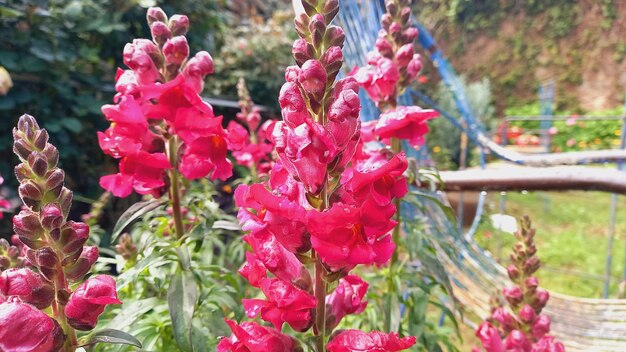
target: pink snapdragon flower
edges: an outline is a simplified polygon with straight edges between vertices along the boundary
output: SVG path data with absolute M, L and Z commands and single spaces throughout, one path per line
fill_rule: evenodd
M 412 336 L 408 337 L 400 338 L 397 333 L 386 334 L 382 332 L 375 331 L 367 333 L 357 330 L 344 330 L 335 336 L 326 346 L 328 352 L 355 352 L 368 351 L 391 352 L 401 351 L 409 348 L 416 343 L 416 338 Z
M 71 326 L 79 330 L 90 330 L 94 328 L 97 322 L 99 316 L 104 310 L 107 305 L 114 304 L 120 304 L 122 303 L 117 296 L 115 280 L 111 276 L 105 275 L 97 275 L 88 279 L 77 288 L 71 295 L 65 309 L 65 313 Z
M 334 329 L 344 317 L 349 314 L 358 314 L 364 311 L 368 303 L 364 300 L 369 284 L 356 275 L 348 275 L 340 280 L 334 292 L 326 297 L 327 317 L 328 324 L 326 328 L 330 330 Z
M 44 309 L 50 306 L 54 298 L 54 290 L 52 286 L 43 280 L 40 275 L 27 268 L 22 268 L 18 269 L 14 268 L 0 272 L 0 295 L 18 297 L 22 302 L 31 304 L 39 309 Z
M 403 140 L 407 140 L 410 144 L 416 148 L 424 144 L 424 137 L 429 131 L 427 121 L 440 115 L 435 110 L 425 109 L 415 106 L 402 106 L 392 110 L 381 114 L 379 119 L 375 127 L 375 134 L 380 138 L 388 145 L 390 145 L 390 138 L 397 138 Z
M 64 340 L 63 330 L 56 321 L 43 312 L 28 304 L 20 302 L 19 300 L 10 300 L 3 303 L 0 301 L 0 351 L 7 351 L 41 352 L 56 351 L 62 347 Z
M 245 322 L 238 324 L 232 320 L 224 319 L 234 334 L 230 337 L 221 339 L 217 347 L 217 352 L 226 352 L 230 351 L 235 352 L 291 352 L 296 351 L 297 342 L 292 338 L 274 329 L 265 327 L 252 322 Z

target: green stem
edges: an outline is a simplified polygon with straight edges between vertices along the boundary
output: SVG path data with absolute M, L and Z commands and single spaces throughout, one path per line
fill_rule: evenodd
M 54 319 L 58 322 L 67 337 L 63 347 L 63 351 L 74 351 L 78 344 L 77 341 L 77 337 L 75 329 L 70 326 L 64 311 L 65 305 L 60 302 L 56 293 L 62 290 L 67 290 L 68 286 L 67 280 L 65 278 L 62 266 L 60 264 L 57 268 L 55 279 L 53 283 L 54 286 L 55 298 L 52 304 L 53 315 Z
M 315 267 L 315 277 L 314 292 L 317 303 L 316 308 L 316 319 L 315 323 L 316 329 L 315 328 L 316 337 L 315 341 L 317 352 L 324 352 L 326 329 L 325 330 L 326 323 L 326 305 L 325 301 L 326 297 L 326 283 L 324 280 L 324 276 L 325 270 L 321 261 L 316 255 L 315 251 L 313 249 L 313 257 L 316 258 Z
M 168 156 L 172 169 L 168 171 L 170 179 L 170 184 L 169 195 L 172 207 L 175 227 L 175 231 L 176 239 L 181 239 L 184 233 L 183 219 L 180 202 L 180 194 L 179 177 L 177 169 L 177 161 L 178 141 L 176 136 L 172 136 L 168 141 Z
M 387 296 L 392 299 L 392 295 L 396 295 L 396 287 L 394 281 L 397 263 L 399 258 L 398 249 L 397 245 L 399 241 L 401 222 L 401 216 L 400 211 L 401 199 L 394 199 L 394 203 L 396 210 L 394 217 L 397 223 L 392 232 L 392 240 L 396 245 L 389 263 L 387 282 Z M 394 306 L 389 298 L 385 317 L 385 331 L 391 331 L 391 317 L 393 313 Z M 397 155 L 401 150 L 400 139 L 393 137 L 391 140 L 392 151 Z

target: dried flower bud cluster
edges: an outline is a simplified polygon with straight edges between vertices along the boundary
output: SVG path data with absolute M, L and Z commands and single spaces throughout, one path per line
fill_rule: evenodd
M 508 309 L 502 306 L 495 307 L 492 311 L 491 317 L 479 327 L 476 333 L 487 352 L 511 351 L 534 352 L 561 352 L 565 350 L 562 344 L 556 341 L 554 337 L 548 335 L 550 331 L 550 317 L 541 313 L 549 298 L 549 293 L 545 290 L 538 287 L 538 280 L 533 274 L 540 268 L 540 261 L 536 255 L 537 249 L 534 242 L 535 231 L 528 217 L 524 217 L 520 222 L 520 229 L 515 235 L 518 241 L 513 248 L 511 255 L 511 263 L 507 268 L 508 276 L 515 285 L 504 288 L 502 293 L 509 306 Z M 480 351 L 476 347 L 473 351 Z
M 156 197 L 162 196 L 172 176 L 167 171 L 179 172 L 188 179 L 195 179 L 207 176 L 224 180 L 232 174 L 232 166 L 226 157 L 227 149 L 226 134 L 221 125 L 222 116 L 214 116 L 212 107 L 198 95 L 203 90 L 205 77 L 213 72 L 213 61 L 209 53 L 202 50 L 189 59 L 190 50 L 185 35 L 189 27 L 189 19 L 183 15 L 175 15 L 168 19 L 160 8 L 149 8 L 147 18 L 153 39 L 136 39 L 125 46 L 123 54 L 124 63 L 128 66 L 128 70 L 117 69 L 115 105 L 103 105 L 102 110 L 107 120 L 111 121 L 111 127 L 104 132 L 99 132 L 98 137 L 101 149 L 107 154 L 119 160 L 119 173 L 102 177 L 100 181 L 101 186 L 119 197 L 125 197 L 134 191 L 140 194 L 151 194 Z
M 89 236 L 89 228 L 86 224 L 67 220 L 72 200 L 72 192 L 64 186 L 64 172 L 57 167 L 59 157 L 58 150 L 49 143 L 47 131 L 40 128 L 33 117 L 25 115 L 19 119 L 18 126 L 13 130 L 14 142 L 13 149 L 21 162 L 14 170 L 20 184 L 18 191 L 25 206 L 13 219 L 14 230 L 24 248 L 27 267 L 9 269 L 0 273 L 0 303 L 0 326 L 0 331 L 10 334 L 0 344 L 0 350 L 58 350 L 61 345 L 76 347 L 76 336 L 73 329 L 89 330 L 94 328 L 97 318 L 106 304 L 119 303 L 115 290 L 115 281 L 111 277 L 103 276 L 105 284 L 94 284 L 94 278 L 89 279 L 81 285 L 94 285 L 108 290 L 107 301 L 101 301 L 102 310 L 98 312 L 90 311 L 91 317 L 87 322 L 81 316 L 86 313 L 85 308 L 75 307 L 75 302 L 88 296 L 89 292 L 72 291 L 69 283 L 81 281 L 98 258 L 98 247 L 84 246 Z M 14 314 L 23 314 L 41 329 L 19 341 L 21 324 L 12 322 L 25 318 Z M 0 242 L 1 247 L 9 253 L 10 257 L 18 261 L 17 247 L 10 247 Z M 35 309 L 45 309 L 52 306 L 53 317 Z
M 403 153 L 368 165 L 353 166 L 352 162 L 360 137 L 358 84 L 352 76 L 334 82 L 343 62 L 342 48 L 345 36 L 342 29 L 330 24 L 339 10 L 339 0 L 303 0 L 304 13 L 298 15 L 295 20 L 296 30 L 300 38 L 293 44 L 293 53 L 297 66 L 288 67 L 279 98 L 283 120 L 275 123 L 268 130 L 279 157 L 265 182 L 249 185 L 240 185 L 235 192 L 236 204 L 241 207 L 238 216 L 242 229 L 249 232 L 244 238 L 252 250 L 240 272 L 253 285 L 264 293 L 266 299 L 245 299 L 243 303 L 248 318 L 258 317 L 272 324 L 276 330 L 245 323 L 228 322 L 234 334 L 217 345 L 220 352 L 257 350 L 294 351 L 299 349 L 297 342 L 280 332 L 286 322 L 296 332 L 312 332 L 317 351 L 349 351 L 357 348 L 380 351 L 397 351 L 407 349 L 415 343 L 415 337 L 400 337 L 379 332 L 366 333 L 350 330 L 331 335 L 344 316 L 365 310 L 367 285 L 362 279 L 348 274 L 357 264 L 386 264 L 395 248 L 389 232 L 397 223 L 391 219 L 397 210 L 392 201 L 406 194 L 407 184 L 402 174 L 407 167 L 407 160 Z M 336 289 L 328 291 L 327 284 L 336 283 Z
M 239 98 L 239 105 L 241 110 L 236 116 L 238 121 L 230 121 L 227 127 L 228 135 L 228 146 L 238 164 L 248 167 L 251 171 L 254 179 L 262 176 L 266 176 L 272 166 L 272 163 L 270 154 L 273 149 L 273 145 L 268 140 L 267 131 L 272 122 L 270 119 L 261 125 L 262 118 L 259 109 L 254 104 L 251 99 L 244 79 L 240 78 L 237 86 Z

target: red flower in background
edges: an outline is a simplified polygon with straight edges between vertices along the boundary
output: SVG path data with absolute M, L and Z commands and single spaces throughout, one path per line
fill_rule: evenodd
M 400 106 L 393 110 L 381 114 L 379 119 L 375 127 L 375 134 L 384 141 L 388 146 L 390 138 L 397 138 L 403 140 L 407 140 L 410 144 L 416 148 L 424 144 L 424 136 L 428 133 L 429 129 L 426 122 L 440 115 L 436 110 L 425 109 L 415 106 Z

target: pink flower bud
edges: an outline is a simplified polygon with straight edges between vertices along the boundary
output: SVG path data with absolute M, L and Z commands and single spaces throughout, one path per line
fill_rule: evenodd
M 522 292 L 520 288 L 516 286 L 512 287 L 505 287 L 502 292 L 505 298 L 510 304 L 515 305 L 519 304 L 521 302 L 522 298 Z
M 189 55 L 189 46 L 186 37 L 182 36 L 176 36 L 172 38 L 167 40 L 163 47 L 163 54 L 165 58 L 166 63 L 169 64 L 180 65 Z
M 170 29 L 173 36 L 184 36 L 187 32 L 189 28 L 190 23 L 188 17 L 185 15 L 181 15 L 177 14 L 172 16 L 169 20 L 168 25 Z
M 520 309 L 520 310 L 518 315 L 522 321 L 527 323 L 532 322 L 535 318 L 536 314 L 534 308 L 527 304 Z
M 63 244 L 62 251 L 67 255 L 71 255 L 81 250 L 89 236 L 89 227 L 87 224 L 80 222 L 68 221 L 61 230 L 61 243 Z
M 164 11 L 159 7 L 149 7 L 147 11 L 147 16 L 146 14 L 148 25 L 152 25 L 155 22 L 165 22 L 167 21 L 167 17 Z
M 69 324 L 76 329 L 85 331 L 93 329 L 96 325 L 99 315 L 103 312 L 106 305 L 113 304 L 120 304 L 122 303 L 117 296 L 115 280 L 111 276 L 105 275 L 97 275 L 88 279 L 78 287 L 71 295 L 65 309 L 65 313 L 68 318 Z
M 197 53 L 188 61 L 183 70 L 183 75 L 188 83 L 192 85 L 197 93 L 199 93 L 203 90 L 205 77 L 214 72 L 214 64 L 211 55 L 205 51 L 201 51 Z
M 58 351 L 62 346 L 64 342 L 64 334 L 58 323 L 53 319 L 43 312 L 30 305 L 16 301 L 10 300 L 0 304 L 0 351 Z
M 20 298 L 23 302 L 31 304 L 39 309 L 44 309 L 51 305 L 54 298 L 54 290 L 51 285 L 43 281 L 40 275 L 26 268 L 18 269 L 14 268 L 3 271 L 0 275 L 0 293 L 5 296 L 15 296 Z
M 536 319 L 531 328 L 532 334 L 535 339 L 539 339 L 548 333 L 549 333 L 550 329 L 551 319 L 546 315 L 539 315 Z
M 299 82 L 302 86 L 303 89 L 307 92 L 315 95 L 323 93 L 326 86 L 327 75 L 325 70 L 321 63 L 317 60 L 308 60 L 302 65 L 299 77 Z
M 511 350 L 528 351 L 531 347 L 531 343 L 523 332 L 519 330 L 513 330 L 507 337 L 504 342 L 504 346 L 507 350 Z
M 172 37 L 172 33 L 166 23 L 160 22 L 154 22 L 151 26 L 150 24 L 151 34 L 154 42 L 161 47 L 166 41 Z
M 525 285 L 528 290 L 531 291 L 535 290 L 538 286 L 538 279 L 535 277 L 534 276 L 527 278 L 525 281 Z
M 99 257 L 99 250 L 97 246 L 85 246 L 82 251 L 79 258 L 73 263 L 66 265 L 64 268 L 65 273 L 68 280 L 75 281 L 81 280 L 89 271 L 93 265 Z
M 251 285 L 255 287 L 259 287 L 261 280 L 267 278 L 267 271 L 265 267 L 262 262 L 257 259 L 256 255 L 250 252 L 246 252 L 246 261 L 242 267 L 238 271 L 241 275 L 249 281 Z
M 159 76 L 158 70 L 152 58 L 156 52 L 158 54 L 158 48 L 150 41 L 146 39 L 135 39 L 132 44 L 129 43 L 124 47 L 123 58 L 124 63 L 137 74 L 138 81 L 143 84 L 149 84 L 154 83 Z
M 345 33 L 341 27 L 332 25 L 327 28 L 325 40 L 326 42 L 326 47 L 331 47 L 335 46 L 339 47 L 343 47 L 345 39 Z
M 507 311 L 502 307 L 497 307 L 493 312 L 491 318 L 501 324 L 501 326 L 505 331 L 509 331 L 515 328 L 516 322 L 515 318 Z
M 313 47 L 304 39 L 300 38 L 293 43 L 292 49 L 292 53 L 297 63 L 301 65 L 302 64 L 313 57 L 314 51 Z
M 515 265 L 511 264 L 507 267 L 507 271 L 508 275 L 511 280 L 515 280 L 519 277 L 520 273 L 518 269 Z
M 535 299 L 533 303 L 536 307 L 537 308 L 543 308 L 547 303 L 550 297 L 549 292 L 544 289 L 540 288 L 538 288 L 535 292 Z
M 376 41 L 375 46 L 379 53 L 384 56 L 389 57 L 393 54 L 393 49 L 391 45 L 388 40 L 384 37 L 379 37 Z
M 497 329 L 492 326 L 489 322 L 483 322 L 476 331 L 476 335 L 480 340 L 484 348 L 489 352 L 500 352 L 504 351 L 503 343 Z
M 414 47 L 412 43 L 411 43 L 403 45 L 397 52 L 396 55 L 396 59 L 399 66 L 407 66 L 408 64 L 412 59 L 415 53 L 414 52 Z
M 417 74 L 421 71 L 422 67 L 422 63 L 420 54 L 415 54 L 411 60 L 408 64 L 407 69 L 407 74 L 408 72 L 410 78 L 412 79 L 417 76 Z
M 49 203 L 42 208 L 40 212 L 41 223 L 45 229 L 49 230 L 59 228 L 63 223 L 64 218 L 61 210 L 58 204 L 54 203 Z
M 20 236 L 20 238 L 25 238 L 31 240 L 38 240 L 43 234 L 43 228 L 40 222 L 39 218 L 36 214 L 29 210 L 23 210 L 12 218 L 13 227 L 16 234 Z
M 394 22 L 390 25 L 389 30 L 389 32 L 392 34 L 397 33 L 401 31 L 402 27 L 399 23 L 395 22 Z
M 337 287 L 331 294 L 326 297 L 327 317 L 327 329 L 333 330 L 347 314 L 357 314 L 362 312 L 366 308 L 367 303 L 364 299 L 368 289 L 368 283 L 364 281 L 359 277 L 355 275 L 348 275 L 340 280 Z
M 562 343 L 555 341 L 555 338 L 552 336 L 544 336 L 536 342 L 533 346 L 533 350 L 530 352 L 565 352 L 565 348 Z
M 44 177 L 48 170 L 48 162 L 44 154 L 40 152 L 31 152 L 28 157 L 28 164 L 34 174 L 38 177 Z
M 404 31 L 403 36 L 405 41 L 407 42 L 411 42 L 415 40 L 418 36 L 419 33 L 417 28 L 413 27 L 409 27 Z

